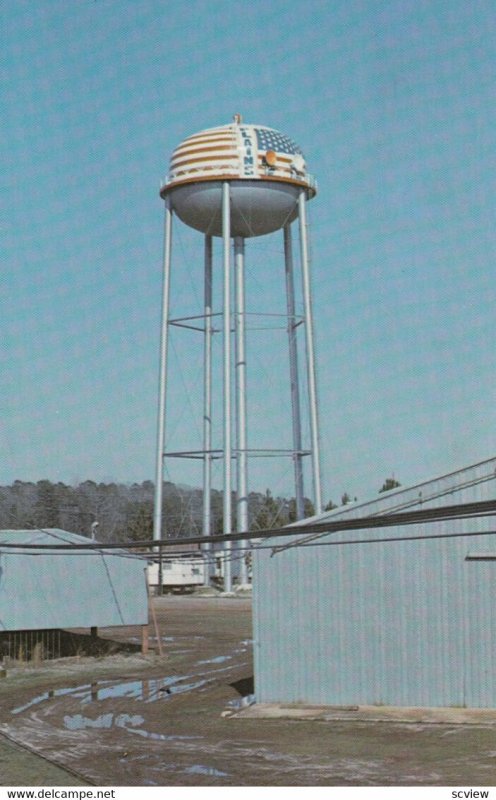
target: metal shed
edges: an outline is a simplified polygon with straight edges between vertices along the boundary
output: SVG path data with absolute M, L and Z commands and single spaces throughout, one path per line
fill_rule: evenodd
M 0 631 L 128 626 L 146 626 L 148 622 L 148 601 L 145 569 L 147 564 L 124 550 L 91 550 L 19 549 L 14 546 L 27 544 L 44 546 L 57 544 L 88 545 L 88 538 L 58 529 L 40 530 L 0 530 Z
M 325 534 L 309 546 L 282 548 L 295 544 L 295 537 L 268 541 L 272 549 L 258 549 L 254 554 L 255 691 L 258 702 L 353 705 L 496 707 L 496 544 L 494 520 L 489 516 L 370 530 Z M 495 499 L 496 458 L 466 468 L 411 487 L 384 493 L 368 503 L 357 503 L 328 512 L 312 521 L 337 520 Z M 457 538 L 410 540 L 415 535 L 464 534 Z M 387 537 L 398 541 L 365 543 L 361 540 Z M 354 539 L 360 543 L 333 545 L 328 543 Z

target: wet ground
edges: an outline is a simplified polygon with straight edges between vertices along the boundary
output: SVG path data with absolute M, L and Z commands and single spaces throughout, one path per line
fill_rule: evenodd
M 252 691 L 250 600 L 235 598 L 172 597 L 155 599 L 163 656 L 153 653 L 145 657 L 135 654 L 63 660 L 35 669 L 12 670 L 0 682 L 0 731 L 9 736 L 10 742 L 0 739 L 0 785 L 72 785 L 82 782 L 104 785 L 219 785 L 250 786 L 279 785 L 496 785 L 496 726 L 282 719 L 258 719 L 224 716 Z M 32 767 L 35 756 L 12 747 L 12 739 L 43 755 L 38 771 Z M 102 630 L 100 635 L 138 639 L 139 633 L 130 629 L 118 633 Z

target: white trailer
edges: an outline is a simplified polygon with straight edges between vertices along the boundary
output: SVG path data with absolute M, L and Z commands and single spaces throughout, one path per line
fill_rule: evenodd
M 207 566 L 205 560 L 201 554 L 191 554 L 181 557 L 164 557 L 162 564 L 162 592 L 159 591 L 159 562 L 152 562 L 148 568 L 148 581 L 150 589 L 153 593 L 187 593 L 192 591 L 197 587 L 204 585 L 207 580 Z

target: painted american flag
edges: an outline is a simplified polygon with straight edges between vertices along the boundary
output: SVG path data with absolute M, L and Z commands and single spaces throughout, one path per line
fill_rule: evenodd
M 293 169 L 293 160 L 295 156 L 303 157 L 302 150 L 291 138 L 274 129 L 256 126 L 235 124 L 205 130 L 184 139 L 172 154 L 167 184 L 198 179 L 213 179 L 217 176 L 230 178 L 267 177 L 267 166 L 264 160 L 267 151 L 272 150 L 278 154 L 277 166 L 270 169 L 270 177 L 275 178 L 279 176 L 287 179 L 294 178 Z
M 263 151 L 272 150 L 276 152 L 280 152 L 290 154 L 298 154 L 303 155 L 302 150 L 287 136 L 275 130 L 263 128 L 256 128 L 257 143 L 259 151 Z

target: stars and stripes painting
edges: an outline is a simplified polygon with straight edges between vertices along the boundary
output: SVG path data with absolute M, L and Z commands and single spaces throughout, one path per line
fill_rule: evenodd
M 266 128 L 256 128 L 257 143 L 259 150 L 266 151 L 271 150 L 288 154 L 296 154 L 303 155 L 301 149 L 287 136 L 275 130 Z
M 208 129 L 188 137 L 174 150 L 171 160 L 168 184 L 202 179 L 211 180 L 218 176 L 229 179 L 242 178 L 268 178 L 274 179 L 279 176 L 286 180 L 295 179 L 294 165 L 299 158 L 303 166 L 298 174 L 304 175 L 305 170 L 302 150 L 291 138 L 280 132 L 271 128 L 235 123 L 237 124 Z M 267 162 L 267 154 L 270 150 L 276 153 L 277 158 L 274 164 Z

